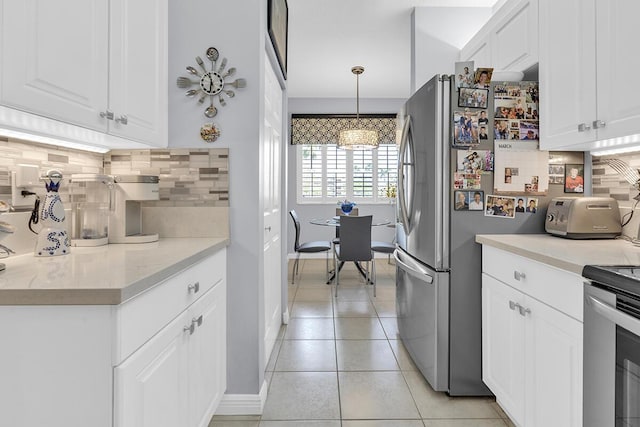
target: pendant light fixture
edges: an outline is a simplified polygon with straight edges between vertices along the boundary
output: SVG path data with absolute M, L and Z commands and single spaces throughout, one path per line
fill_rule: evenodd
M 355 128 L 344 130 L 339 133 L 338 147 L 351 150 L 358 149 L 374 149 L 378 147 L 379 140 L 377 131 L 364 129 L 360 126 L 359 113 L 359 75 L 364 72 L 364 67 L 360 66 L 355 66 L 350 70 L 356 75 L 357 89 L 356 93 L 357 105 L 357 113 L 356 117 Z

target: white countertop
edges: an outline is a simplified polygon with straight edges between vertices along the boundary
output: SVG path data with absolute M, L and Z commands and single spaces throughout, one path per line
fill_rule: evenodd
M 575 240 L 552 236 L 547 234 L 505 234 L 503 235 L 476 235 L 475 242 L 504 250 L 562 269 L 581 275 L 583 267 L 587 265 L 640 265 L 640 247 L 634 246 L 631 242 L 621 239 L 609 239 Z
M 111 244 L 95 248 L 73 247 L 69 255 L 50 257 L 36 257 L 31 254 L 10 257 L 0 261 L 6 265 L 6 269 L 0 273 L 0 305 L 115 305 L 124 302 L 149 288 L 223 248 L 229 244 L 229 238 L 165 238 L 153 243 L 135 244 Z

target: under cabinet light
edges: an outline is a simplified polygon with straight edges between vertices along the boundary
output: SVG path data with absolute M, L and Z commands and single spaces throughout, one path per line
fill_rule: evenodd
M 640 134 L 635 134 L 622 137 L 613 138 L 596 142 L 596 148 L 590 152 L 592 156 L 600 156 L 636 152 L 640 152 Z
M 108 148 L 100 147 L 53 138 L 29 133 L 0 128 L 0 135 L 8 138 L 24 140 L 25 141 L 39 143 L 61 147 L 98 153 L 104 154 L 110 151 Z

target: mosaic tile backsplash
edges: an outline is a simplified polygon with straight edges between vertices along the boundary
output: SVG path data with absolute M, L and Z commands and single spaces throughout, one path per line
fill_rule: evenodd
M 113 175 L 126 174 L 159 175 L 160 201 L 145 202 L 143 206 L 152 207 L 164 207 L 168 206 L 185 207 L 229 207 L 229 184 L 228 151 L 227 147 L 219 149 L 164 149 L 142 150 L 114 150 L 104 155 L 104 173 Z
M 183 149 L 115 150 L 103 155 L 99 154 L 4 138 L 0 138 L 0 198 L 8 200 L 11 193 L 11 172 L 15 171 L 18 164 L 26 164 L 38 166 L 42 175 L 49 169 L 59 169 L 66 178 L 75 173 L 134 174 L 159 175 L 160 200 L 156 202 L 146 202 L 146 207 L 229 207 L 229 188 L 228 149 Z M 69 192 L 68 181 L 64 180 L 60 191 L 63 201 L 67 201 Z
M 632 199 L 638 195 L 638 191 L 613 169 L 608 165 L 604 163 L 602 159 L 618 159 L 627 163 L 632 169 L 636 170 L 640 169 L 640 153 L 634 153 L 630 154 L 623 154 L 599 157 L 593 157 L 592 164 L 592 176 L 593 196 L 611 197 L 619 201 L 620 206 L 626 206 L 631 207 L 632 202 L 636 202 Z

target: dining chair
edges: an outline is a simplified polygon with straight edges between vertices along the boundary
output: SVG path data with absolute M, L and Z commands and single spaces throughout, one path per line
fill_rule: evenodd
M 339 244 L 340 232 L 340 227 L 336 227 L 335 234 L 335 238 L 331 240 L 333 244 Z M 354 207 L 348 216 L 358 216 L 359 211 L 357 207 Z M 340 217 L 347 216 L 342 212 L 341 208 L 336 208 L 335 213 L 336 211 L 336 216 Z
M 327 275 L 329 271 L 329 253 L 332 247 L 330 241 L 311 241 L 300 244 L 299 239 L 300 241 L 301 228 L 299 219 L 294 209 L 289 212 L 293 221 L 295 230 L 295 235 L 294 250 L 297 256 L 294 263 L 292 275 L 292 284 L 295 284 L 295 277 L 299 272 L 299 261 L 301 253 L 313 253 L 326 252 L 326 263 Z
M 375 252 L 387 254 L 390 257 L 393 253 L 396 247 L 394 243 L 385 242 L 379 241 L 371 241 L 371 249 L 375 254 Z M 374 298 L 376 295 L 376 289 L 375 285 L 377 281 L 377 277 L 375 263 L 375 256 L 372 262 L 372 280 L 374 284 Z
M 370 281 L 368 263 L 373 259 L 371 247 L 371 238 L 372 216 L 342 216 L 340 219 L 340 239 L 339 244 L 334 245 L 335 296 L 338 297 L 339 277 L 340 269 L 338 263 L 343 263 L 349 261 L 356 263 L 366 261 L 367 265 L 365 279 L 368 284 Z M 375 292 L 375 282 L 374 284 L 374 294 Z

